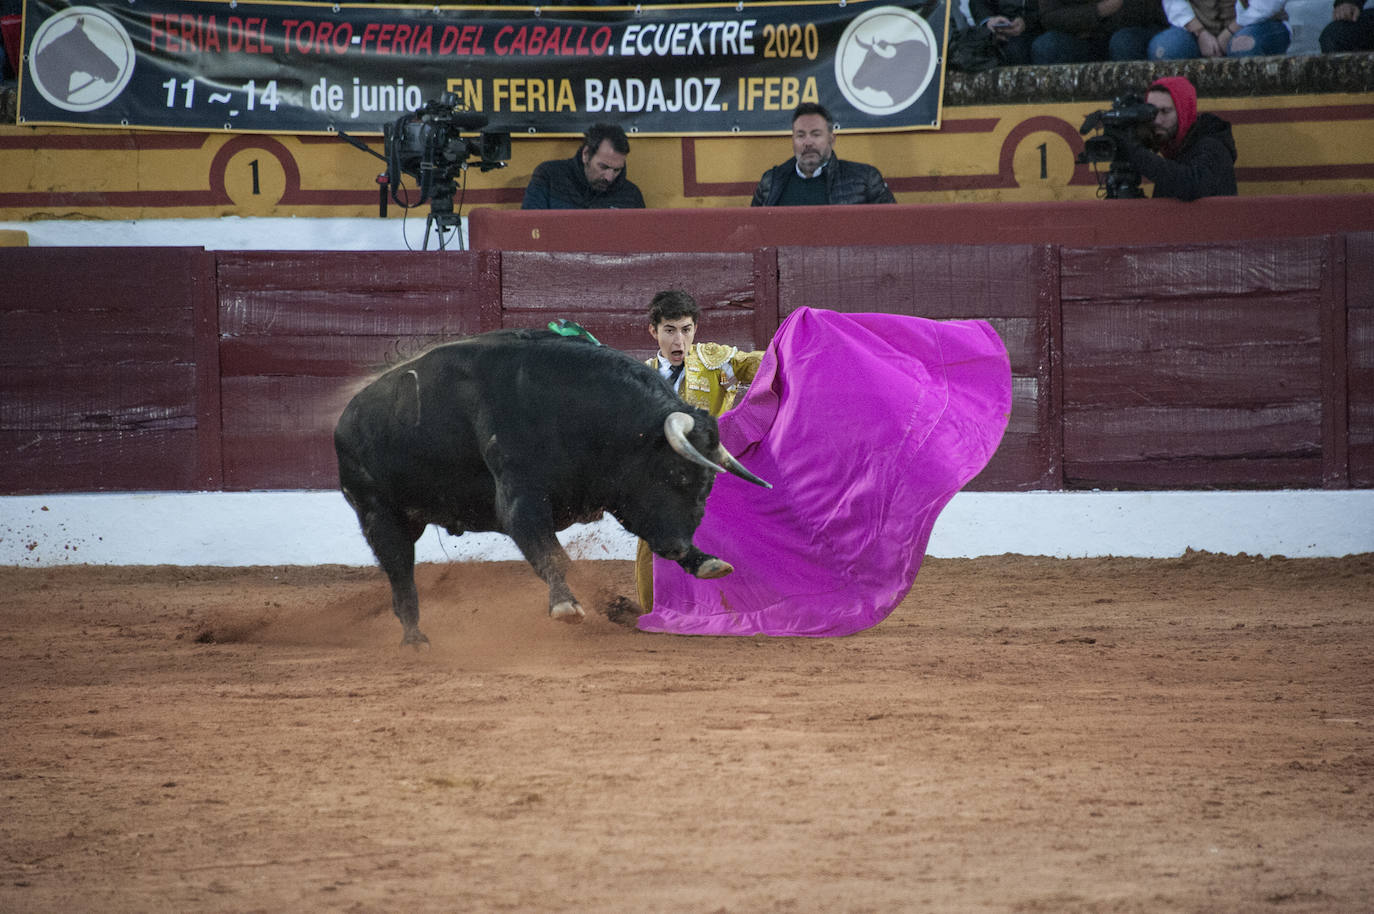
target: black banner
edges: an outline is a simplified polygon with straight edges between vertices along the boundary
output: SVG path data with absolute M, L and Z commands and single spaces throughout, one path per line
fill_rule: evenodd
M 938 127 L 947 11 L 946 0 L 909 5 L 872 2 L 719 5 L 708 7 L 396 7 L 171 0 L 74 4 L 56 0 L 27 0 L 19 111 L 20 123 L 288 133 L 371 133 L 449 90 L 459 105 L 514 133 L 576 134 L 595 121 L 615 121 L 631 132 L 674 135 L 788 130 L 788 113 L 800 101 L 817 101 L 829 108 L 840 125 L 855 131 Z

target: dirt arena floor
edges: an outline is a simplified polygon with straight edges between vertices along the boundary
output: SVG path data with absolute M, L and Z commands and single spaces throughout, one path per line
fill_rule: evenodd
M 404 651 L 379 572 L 344 568 L 0 568 L 0 912 L 296 911 L 733 912 L 1368 912 L 1374 909 L 1374 555 L 1327 561 L 1197 555 L 1167 561 L 1019 559 L 929 560 L 909 598 L 878 628 L 844 639 L 711 639 L 642 634 L 599 613 L 578 628 L 547 620 L 543 588 L 524 564 L 424 566 L 421 577 L 422 623 L 433 649 Z M 573 582 L 589 607 L 632 593 L 628 562 L 582 564 Z

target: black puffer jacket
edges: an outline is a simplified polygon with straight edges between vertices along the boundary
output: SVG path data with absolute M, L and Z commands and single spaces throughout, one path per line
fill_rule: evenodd
M 1153 197 L 1189 201 L 1208 196 L 1236 196 L 1238 192 L 1234 167 L 1237 151 L 1229 123 L 1213 114 L 1202 112 L 1187 133 L 1176 157 L 1166 158 L 1136 143 L 1127 146 L 1130 163 L 1145 178 L 1154 182 Z
M 1042 32 L 1038 0 L 970 0 L 969 6 L 972 22 L 977 25 L 994 16 L 1003 16 L 1010 19 L 1022 18 L 1025 25 L 1024 34 L 1035 36 Z
M 895 199 L 878 169 L 867 164 L 839 159 L 832 154 L 823 171 L 826 182 L 827 203 L 834 205 L 845 204 L 896 203 Z M 750 206 L 777 206 L 789 178 L 796 174 L 796 159 L 793 158 L 772 168 L 761 176 Z
M 587 181 L 580 149 L 571 159 L 551 160 L 536 166 L 523 198 L 522 209 L 561 209 L 644 208 L 645 204 L 639 188 L 627 179 L 625 172 L 618 175 L 605 192 L 597 192 Z

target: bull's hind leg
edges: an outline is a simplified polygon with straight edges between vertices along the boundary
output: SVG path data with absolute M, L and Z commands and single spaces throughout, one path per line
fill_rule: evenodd
M 414 576 L 415 545 L 425 526 L 400 518 L 378 506 L 361 506 L 355 505 L 364 535 L 391 585 L 393 610 L 403 627 L 402 645 L 413 645 L 418 649 L 420 645 L 429 643 L 429 639 L 418 628 L 418 597 Z

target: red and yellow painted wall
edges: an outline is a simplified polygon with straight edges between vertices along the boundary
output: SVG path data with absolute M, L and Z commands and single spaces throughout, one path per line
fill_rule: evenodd
M 0 222 L 65 217 L 114 220 L 232 216 L 356 217 L 377 215 L 380 161 L 329 135 L 266 135 L 0 126 Z M 1077 130 L 1087 113 L 1111 104 L 1106 98 L 1095 102 L 945 106 L 940 130 L 877 134 L 837 134 L 837 154 L 879 166 L 901 203 L 1087 201 L 1099 193 L 1092 170 L 1073 161 L 1083 142 Z M 1204 99 L 1200 107 L 1232 122 L 1239 153 L 1237 176 L 1242 196 L 1368 193 L 1374 191 L 1374 97 L 1355 92 Z M 760 173 L 791 155 L 788 136 L 633 137 L 629 171 L 652 208 L 747 206 Z M 468 174 L 462 206 L 517 208 L 532 169 L 541 161 L 573 154 L 575 138 L 516 139 L 509 167 L 482 175 L 475 167 Z M 380 151 L 380 137 L 368 137 L 369 144 Z

